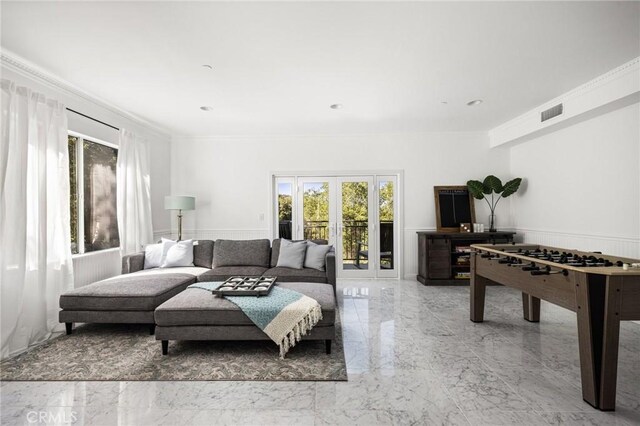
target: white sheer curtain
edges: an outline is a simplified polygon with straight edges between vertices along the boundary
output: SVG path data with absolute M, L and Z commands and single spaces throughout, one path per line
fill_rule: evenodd
M 0 160 L 0 246 L 1 343 L 0 356 L 6 358 L 50 337 L 58 329 L 59 294 L 73 287 L 73 269 L 70 245 L 69 163 L 67 118 L 64 105 L 2 78 L 2 101 Z
M 147 142 L 131 132 L 121 128 L 119 139 L 119 146 L 117 164 L 117 213 L 120 243 L 120 248 L 123 255 L 141 251 L 145 244 L 153 242 L 153 232 L 151 212 L 149 152 Z

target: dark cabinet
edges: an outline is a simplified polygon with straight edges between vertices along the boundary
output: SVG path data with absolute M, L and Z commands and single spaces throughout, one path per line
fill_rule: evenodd
M 514 232 L 500 232 L 468 233 L 422 232 L 418 232 L 418 273 L 417 280 L 426 285 L 468 284 L 470 273 L 470 245 L 486 243 L 505 243 L 512 242 L 515 234 Z

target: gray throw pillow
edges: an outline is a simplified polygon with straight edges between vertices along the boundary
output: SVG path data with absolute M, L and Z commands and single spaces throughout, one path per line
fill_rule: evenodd
M 280 249 L 277 265 L 277 267 L 284 267 L 296 269 L 303 269 L 307 247 L 306 241 L 297 242 L 293 242 L 289 240 L 282 239 Z
M 315 269 L 321 271 L 325 271 L 326 257 L 327 253 L 332 249 L 332 245 L 319 245 L 314 243 L 310 241 L 307 241 L 307 249 L 304 264 L 305 268 Z

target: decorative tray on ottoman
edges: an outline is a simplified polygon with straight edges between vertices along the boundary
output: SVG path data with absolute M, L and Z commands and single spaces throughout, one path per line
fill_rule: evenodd
M 277 277 L 268 277 L 262 276 L 258 277 L 244 276 L 235 276 L 229 278 L 225 281 L 216 289 L 211 292 L 218 297 L 227 296 L 261 296 L 268 295 L 272 288 L 275 284 Z

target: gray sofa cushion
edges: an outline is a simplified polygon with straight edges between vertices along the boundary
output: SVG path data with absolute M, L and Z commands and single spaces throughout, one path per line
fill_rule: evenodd
M 108 311 L 115 310 L 123 311 L 134 310 L 153 310 L 159 305 L 177 294 L 196 281 L 195 276 L 187 274 L 145 274 L 141 272 L 116 277 L 101 281 L 67 292 L 60 296 L 60 308 L 67 310 L 104 310 Z
M 256 266 L 269 267 L 270 241 L 267 239 L 261 239 L 259 240 L 216 240 L 214 247 L 214 253 L 213 264 L 214 268 L 222 266 Z
M 141 324 L 154 324 L 154 310 L 132 311 L 122 311 L 112 310 L 108 311 L 102 310 L 91 310 L 87 311 L 71 310 L 61 310 L 59 313 L 59 322 L 88 323 L 101 323 L 114 324 L 119 323 L 132 324 L 136 323 Z
M 282 239 L 274 239 L 272 245 L 270 267 L 276 267 L 278 261 L 281 243 Z M 307 240 L 319 245 L 324 245 L 328 244 L 328 240 L 318 239 L 314 239 L 310 240 Z M 305 240 L 293 240 L 293 242 L 303 241 Z
M 240 325 L 236 326 L 232 325 L 217 326 L 201 325 L 183 325 L 179 326 L 157 326 L 155 334 L 157 340 L 193 340 L 218 341 L 237 340 L 244 341 L 249 340 L 256 341 L 265 340 L 269 341 L 271 339 L 261 330 L 255 326 Z M 315 326 L 312 331 L 301 338 L 304 340 L 325 340 L 329 339 L 334 340 L 336 335 L 336 330 L 334 325 Z
M 155 321 L 158 326 L 206 325 L 253 325 L 250 319 L 234 304 L 226 299 L 213 296 L 210 292 L 200 289 L 191 289 L 186 290 L 159 306 L 155 312 Z M 335 320 L 336 303 L 332 285 L 327 284 L 311 283 L 283 283 L 278 286 L 294 290 L 313 298 L 319 302 L 322 308 L 323 319 L 317 324 L 320 326 L 334 325 Z
M 326 272 L 313 269 L 303 268 L 305 269 L 296 269 L 281 267 L 276 267 L 268 270 L 263 274 L 266 276 L 277 276 L 277 283 L 286 282 L 298 282 L 321 283 L 327 283 L 328 281 Z
M 280 251 L 277 265 L 275 266 L 297 269 L 302 269 L 304 265 L 306 251 L 307 249 L 307 241 L 294 242 L 287 240 L 281 240 Z
M 256 266 L 224 266 L 220 267 L 217 267 L 197 277 L 199 282 L 210 281 L 223 281 L 232 276 L 262 276 L 267 270 L 268 268 Z
M 206 267 L 207 268 L 212 268 L 213 263 L 213 259 L 214 243 L 212 240 L 198 240 L 198 244 L 194 246 L 193 250 L 194 262 L 194 266 Z
M 308 268 L 317 270 L 321 271 L 325 271 L 326 260 L 326 256 L 328 252 L 332 249 L 332 246 L 324 245 L 319 245 L 312 242 L 307 242 L 307 250 L 305 256 L 304 264 L 304 268 Z

